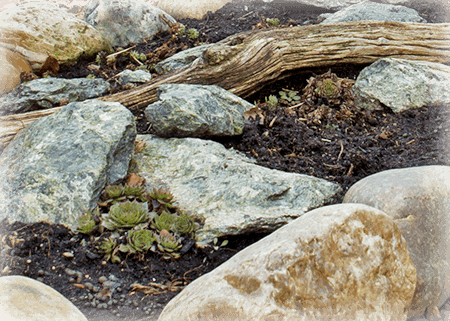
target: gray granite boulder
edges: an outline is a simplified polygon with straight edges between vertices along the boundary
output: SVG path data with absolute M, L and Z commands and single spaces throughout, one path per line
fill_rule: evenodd
M 57 112 L 49 116 L 40 118 L 18 133 L 0 156 L 0 219 L 8 218 L 10 221 L 35 222 L 42 220 L 50 223 L 61 223 L 73 229 L 76 225 L 78 217 L 87 210 L 93 209 L 105 185 L 115 183 L 126 175 L 136 135 L 136 128 L 133 114 L 121 104 L 114 102 L 104 102 L 97 100 L 88 100 L 83 102 L 70 103 Z
M 192 63 L 193 61 L 202 56 L 203 52 L 209 47 L 213 44 L 207 44 L 184 50 L 162 61 L 155 65 L 155 69 L 158 74 L 163 74 L 168 73 L 186 66 Z
M 138 70 L 134 71 L 127 69 L 125 69 L 121 74 L 118 80 L 121 85 L 132 84 L 139 84 L 147 82 L 151 80 L 152 78 L 151 73 L 147 72 L 143 70 Z

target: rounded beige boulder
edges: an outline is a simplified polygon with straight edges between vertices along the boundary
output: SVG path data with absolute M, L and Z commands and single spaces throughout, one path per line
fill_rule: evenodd
M 2 94 L 10 91 L 20 84 L 20 76 L 21 72 L 27 72 L 31 71 L 31 67 L 27 60 L 20 55 L 8 49 L 2 48 L 0 46 L 0 94 Z
M 205 14 L 209 11 L 214 12 L 218 10 L 223 7 L 227 3 L 233 0 L 186 0 L 182 1 L 178 0 L 159 0 L 157 6 L 164 11 L 176 19 L 191 18 L 202 19 Z

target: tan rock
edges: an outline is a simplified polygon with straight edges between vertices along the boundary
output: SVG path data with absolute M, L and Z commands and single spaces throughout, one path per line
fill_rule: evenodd
M 21 276 L 5 276 L 0 278 L 0 319 L 10 321 L 41 320 L 64 321 L 87 321 L 87 319 L 72 303 L 58 292 L 50 287 L 33 279 Z
M 191 283 L 165 307 L 158 321 L 183 320 L 311 320 L 315 317 L 320 320 L 405 320 L 403 309 L 411 303 L 416 281 L 416 271 L 409 256 L 406 243 L 394 222 L 384 213 L 374 208 L 361 204 L 340 204 L 318 208 L 309 212 L 263 239 L 240 252 L 219 267 Z
M 102 50 L 109 50 L 109 43 L 102 37 L 98 31 L 84 21 L 76 18 L 57 6 L 46 2 L 30 2 L 5 11 L 1 12 L 0 17 L 0 47 L 7 48 L 20 53 L 27 58 L 31 64 L 34 71 L 38 71 L 45 61 L 48 55 L 55 57 L 60 64 L 74 63 L 82 54 L 90 55 Z
M 215 12 L 221 8 L 227 3 L 233 0 L 186 0 L 182 1 L 178 0 L 159 0 L 157 6 L 164 11 L 176 19 L 191 18 L 202 19 L 205 14 L 209 11 Z
M 349 203 L 363 203 L 378 208 L 393 218 L 400 229 L 407 243 L 412 260 L 417 270 L 417 287 L 413 302 L 408 309 L 409 316 L 420 315 L 427 309 L 435 309 L 435 305 L 440 308 L 450 296 L 450 207 L 450 166 L 424 166 L 410 168 L 389 170 L 372 175 L 363 179 L 352 186 L 345 195 L 344 202 Z
M 20 72 L 27 72 L 31 71 L 31 67 L 27 60 L 20 55 L 10 50 L 0 47 L 0 94 L 2 94 L 10 91 L 20 84 Z

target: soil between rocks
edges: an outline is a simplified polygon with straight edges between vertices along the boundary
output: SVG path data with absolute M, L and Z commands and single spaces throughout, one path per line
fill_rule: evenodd
M 278 82 L 266 85 L 258 93 L 246 99 L 252 103 L 257 101 L 266 118 L 262 124 L 257 120 L 249 120 L 241 137 L 218 140 L 226 146 L 239 150 L 256 159 L 259 164 L 270 168 L 316 176 L 338 183 L 346 190 L 353 184 L 364 177 L 387 169 L 431 165 L 449 165 L 447 145 L 450 127 L 449 105 L 428 106 L 396 115 L 388 109 L 367 114 L 350 109 L 346 117 L 339 117 L 340 108 L 324 100 L 316 103 L 328 105 L 330 111 L 319 123 L 295 121 L 306 116 L 306 111 L 296 111 L 296 115 L 285 113 L 290 104 L 281 102 L 274 109 L 265 104 L 265 98 L 287 89 L 301 93 L 309 78 L 329 71 L 317 69 L 303 72 Z M 194 245 L 179 260 L 163 261 L 158 254 L 149 252 L 139 260 L 123 256 L 121 265 L 107 261 L 93 249 L 82 245 L 85 236 L 74 234 L 62 225 L 44 223 L 26 224 L 17 222 L 9 225 L 5 219 L 0 225 L 1 236 L 0 253 L 1 257 L 0 270 L 9 269 L 9 275 L 22 275 L 40 280 L 58 291 L 76 305 L 89 320 L 156 320 L 164 307 L 184 286 L 218 266 L 239 251 L 265 236 L 261 234 L 226 237 L 228 245 L 215 251 L 198 249 Z M 286 1 L 272 3 L 239 1 L 235 0 L 214 14 L 209 13 L 201 20 L 189 19 L 179 20 L 188 28 L 197 28 L 200 37 L 194 40 L 187 37 L 173 38 L 170 32 L 162 33 L 134 47 L 137 52 L 147 54 L 147 64 L 152 65 L 179 51 L 204 43 L 212 43 L 239 32 L 249 30 L 264 18 L 279 18 L 281 25 L 316 23 L 319 14 L 331 11 Z M 126 68 L 134 69 L 139 65 L 127 56 L 120 56 L 112 66 L 106 66 L 104 53 L 101 70 L 91 69 L 96 57 L 82 58 L 77 65 L 61 71 L 57 76 L 64 78 L 85 77 L 90 74 L 111 80 L 113 93 L 124 89 L 112 78 Z M 448 12 L 440 1 L 410 1 L 406 6 L 413 8 L 430 23 L 449 22 Z M 344 65 L 330 70 L 339 77 L 355 79 L 364 66 Z M 148 133 L 143 110 L 135 111 L 139 133 Z M 149 295 L 132 290 L 131 284 L 150 286 L 161 294 Z M 107 286 L 102 276 L 112 282 Z M 74 257 L 67 257 L 67 253 L 72 253 Z

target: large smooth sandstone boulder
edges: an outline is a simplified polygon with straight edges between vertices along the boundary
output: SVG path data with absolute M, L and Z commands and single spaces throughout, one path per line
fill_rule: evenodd
M 27 60 L 20 55 L 8 49 L 0 47 L 0 95 L 10 91 L 20 84 L 20 76 L 21 72 L 29 72 L 32 70 L 30 65 Z
M 363 203 L 378 208 L 394 219 L 401 231 L 407 243 L 410 254 L 418 274 L 418 284 L 414 299 L 409 310 L 409 315 L 420 315 L 428 308 L 440 307 L 450 296 L 450 166 L 424 166 L 411 168 L 387 170 L 362 179 L 351 187 L 346 194 L 344 199 L 344 203 Z
M 169 14 L 176 19 L 191 18 L 202 19 L 205 14 L 209 11 L 214 12 L 218 10 L 223 7 L 227 3 L 233 0 L 185 0 L 181 1 L 177 0 L 159 0 L 157 6 Z
M 0 320 L 5 321 L 46 320 L 59 321 L 87 321 L 87 319 L 67 298 L 63 297 L 60 293 L 48 286 L 31 278 L 20 276 L 4 276 L 0 278 Z
M 145 38 L 153 35 L 160 31 L 166 31 L 170 29 L 166 22 L 160 18 L 160 15 L 164 16 L 170 23 L 176 23 L 176 20 L 159 8 L 146 4 L 137 0 L 92 0 L 86 5 L 85 12 L 85 21 L 95 27 L 114 46 L 126 46 L 132 43 L 139 43 Z
M 57 59 L 60 64 L 68 64 L 75 63 L 81 55 L 91 55 L 102 50 L 110 50 L 110 44 L 92 26 L 81 20 L 76 18 L 57 6 L 46 2 L 30 2 L 5 11 L 0 14 L 0 37 L 3 42 L 1 46 L 15 48 L 15 50 L 33 52 L 38 57 L 36 61 L 29 61 L 35 71 L 40 69 L 45 61 L 41 56 L 51 55 Z
M 379 210 L 362 204 L 340 204 L 318 208 L 309 212 L 256 243 L 243 250 L 211 272 L 192 282 L 165 307 L 158 321 L 207 320 L 238 320 L 242 321 L 285 320 L 405 320 L 404 310 L 411 302 L 416 281 L 416 271 L 408 252 L 406 243 L 399 229 L 387 215 Z

